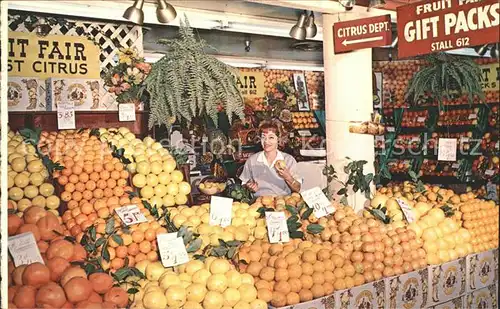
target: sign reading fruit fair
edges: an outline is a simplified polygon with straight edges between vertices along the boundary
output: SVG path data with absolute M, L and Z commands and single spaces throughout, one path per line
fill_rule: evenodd
M 468 47 L 497 42 L 500 36 L 500 18 L 499 13 L 500 3 L 496 0 L 427 0 L 398 7 L 397 12 L 398 48 L 398 57 L 403 58 L 443 51 Z
M 334 50 L 335 54 L 361 49 L 385 46 L 390 45 L 392 42 L 391 22 L 390 15 L 385 15 L 368 18 L 359 19 L 342 22 L 334 23 L 333 27 L 334 35 Z

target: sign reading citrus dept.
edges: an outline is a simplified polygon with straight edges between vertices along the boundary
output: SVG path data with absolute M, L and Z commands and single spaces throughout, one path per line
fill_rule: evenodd
M 391 18 L 389 14 L 380 16 L 334 23 L 333 27 L 334 35 L 334 50 L 335 54 L 366 48 L 380 47 L 392 44 Z
M 240 70 L 240 74 L 237 83 L 237 87 L 239 88 L 242 95 L 245 98 L 253 99 L 254 98 L 263 98 L 265 95 L 264 79 L 264 74 L 262 71 L 258 72 L 252 71 Z
M 77 78 L 96 79 L 100 78 L 100 52 L 99 47 L 85 37 L 57 35 L 49 35 L 42 37 L 29 33 L 15 32 L 9 32 L 8 45 L 8 73 L 10 76 L 33 77 L 44 79 L 52 77 L 61 78 Z
M 500 3 L 496 0 L 427 0 L 397 7 L 398 57 L 402 58 L 442 51 L 497 42 L 500 36 L 500 17 L 499 13 Z

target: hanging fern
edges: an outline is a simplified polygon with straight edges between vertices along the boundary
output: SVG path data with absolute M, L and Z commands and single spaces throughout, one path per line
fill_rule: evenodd
M 484 99 L 484 94 L 480 82 L 480 78 L 481 72 L 479 66 L 472 60 L 468 58 L 456 56 L 444 53 L 438 53 L 429 55 L 423 58 L 428 64 L 414 75 L 410 81 L 406 95 L 406 99 L 418 104 L 419 101 L 428 96 L 439 102 L 440 108 L 444 98 L 449 99 L 454 95 L 459 96 L 465 93 L 468 97 L 469 103 L 472 104 L 475 96 L 479 96 L 479 98 Z
M 149 127 L 156 125 L 165 125 L 169 126 L 176 120 L 185 120 L 189 123 L 193 118 L 207 114 L 217 126 L 219 106 L 226 112 L 231 123 L 234 114 L 240 118 L 244 117 L 243 111 L 244 107 L 243 99 L 236 83 L 236 79 L 238 74 L 237 70 L 225 64 L 214 57 L 205 53 L 204 49 L 209 47 L 205 41 L 196 39 L 193 29 L 189 26 L 189 22 L 186 17 L 179 29 L 179 37 L 172 39 L 161 39 L 158 43 L 167 46 L 167 54 L 153 65 L 150 75 L 145 81 L 146 89 L 150 95 L 150 110 Z

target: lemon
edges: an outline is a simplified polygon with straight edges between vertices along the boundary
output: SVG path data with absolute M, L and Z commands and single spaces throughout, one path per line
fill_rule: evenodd
M 28 164 L 27 168 L 30 173 L 32 173 L 41 172 L 44 168 L 44 166 L 41 161 L 37 160 L 38 161 L 33 161 Z
M 145 161 L 137 161 L 137 157 L 136 160 L 138 163 L 137 164 L 137 172 L 141 174 L 146 175 L 150 174 L 151 170 L 149 162 Z
M 29 177 L 24 174 L 17 174 L 14 178 L 14 184 L 15 186 L 20 188 L 24 188 L 29 185 L 30 182 Z
M 142 174 L 137 174 L 133 176 L 132 181 L 133 185 L 138 188 L 142 188 L 146 186 L 147 180 L 146 176 Z
M 175 196 L 175 203 L 178 205 L 185 205 L 187 203 L 188 199 L 186 195 L 178 194 L 176 195 Z
M 204 285 L 206 285 L 206 283 L 208 279 L 211 275 L 209 271 L 208 270 L 203 268 L 195 272 L 192 277 L 192 282 L 194 283 L 198 283 Z
M 55 196 L 56 195 L 51 195 L 46 198 L 46 207 L 50 209 L 56 209 L 58 208 L 60 204 L 60 200 L 59 197 Z
M 168 159 L 164 161 L 163 160 L 162 167 L 164 172 L 170 173 L 174 172 L 175 169 L 177 164 L 176 165 L 176 161 L 173 159 Z M 182 180 L 178 181 L 179 182 L 183 181 Z
M 233 307 L 235 305 L 240 301 L 240 293 L 237 289 L 233 288 L 228 288 L 224 291 L 223 295 L 224 299 L 224 305 L 227 306 Z
M 221 293 L 220 293 L 213 291 L 209 291 L 206 295 L 204 300 L 203 301 L 203 308 L 206 309 L 221 309 L 224 303 L 224 298 Z
M 168 207 L 176 206 L 175 205 L 175 197 L 171 195 L 167 194 L 162 198 L 163 202 L 163 206 Z
M 45 179 L 44 178 L 41 174 L 42 173 L 34 173 L 29 176 L 29 180 L 31 184 L 37 186 L 41 186 L 44 182 Z
M 24 171 L 27 165 L 26 161 L 24 157 L 17 157 L 12 160 L 11 165 L 12 170 L 18 172 Z
M 176 196 L 177 195 L 179 191 L 178 189 L 178 185 L 175 183 L 170 183 L 166 185 L 167 190 L 167 194 L 174 196 Z
M 145 274 L 146 270 L 146 268 L 151 262 L 148 260 L 143 260 L 139 262 L 138 261 L 135 265 L 135 269 L 136 268 L 143 274 Z
M 191 187 L 189 183 L 184 181 L 183 180 L 180 184 L 179 182 L 179 194 L 186 195 L 188 195 L 191 191 Z
M 163 198 L 167 193 L 167 187 L 164 185 L 160 183 L 161 184 L 157 184 L 154 188 L 154 192 L 156 196 Z
M 16 201 L 18 201 L 22 199 L 24 195 L 24 191 L 20 188 L 16 187 L 12 187 L 9 191 L 8 193 L 9 199 Z
M 23 198 L 17 202 L 17 209 L 22 212 L 26 210 L 28 208 L 32 206 L 32 201 L 26 198 Z M 34 206 L 38 206 L 40 205 L 36 205 Z M 40 206 L 43 207 L 45 206 Z
M 159 280 L 160 276 L 164 273 L 165 269 L 162 264 L 161 262 L 155 262 L 146 266 L 145 273 L 147 279 L 151 281 L 155 281 Z
M 193 275 L 198 271 L 204 268 L 204 264 L 202 261 L 198 260 L 192 260 L 185 264 L 185 272 L 190 275 Z
M 180 214 L 178 215 L 177 215 L 173 218 L 173 222 L 176 227 L 178 227 L 182 226 L 182 225 L 187 219 L 186 217 Z
M 188 301 L 192 301 L 197 303 L 201 303 L 205 297 L 206 293 L 208 292 L 204 284 L 198 283 L 192 283 L 187 287 L 186 292 L 187 295 L 186 298 Z
M 140 191 L 141 197 L 148 199 L 154 196 L 154 189 L 150 186 L 146 186 L 142 188 L 141 189 Z
M 241 274 L 237 271 L 233 269 L 225 273 L 225 275 L 227 279 L 228 285 L 228 287 L 237 289 L 238 288 L 241 286 L 242 282 L 241 278 Z
M 161 292 L 157 291 L 152 291 L 154 292 L 146 293 L 144 296 L 142 300 L 143 304 L 146 309 L 162 309 L 167 308 L 167 299 L 165 295 Z
M 169 184 L 171 181 L 171 177 L 169 172 L 166 172 L 164 171 L 159 174 L 158 175 L 159 183 L 165 185 Z
M 39 190 L 40 194 L 46 197 L 53 195 L 55 189 L 53 185 L 49 183 L 42 183 L 44 184 L 40 185 Z
M 224 274 L 212 274 L 207 280 L 207 287 L 209 291 L 213 291 L 221 293 L 227 288 L 227 280 Z
M 42 208 L 46 206 L 46 198 L 40 195 L 33 198 L 31 202 L 33 206 L 37 206 L 42 207 Z
M 153 174 L 148 174 L 146 177 L 147 181 L 147 185 L 153 187 L 154 187 L 159 184 L 158 178 L 157 175 Z
M 173 285 L 181 285 L 182 282 L 181 281 L 177 274 L 173 273 L 166 273 L 168 274 L 164 275 L 160 281 L 160 287 L 163 287 L 161 288 L 166 289 Z
M 230 270 L 231 266 L 229 262 L 227 260 L 223 259 L 217 259 L 213 261 L 210 266 L 210 272 L 213 274 L 224 274 L 228 272 Z
M 184 304 L 186 301 L 186 291 L 184 287 L 180 285 L 172 285 L 166 290 L 165 295 L 167 299 L 167 308 L 181 308 Z
M 150 159 L 152 161 L 151 166 L 151 173 L 153 173 L 155 175 L 159 175 L 162 171 L 163 170 L 162 163 L 158 161 L 154 161 Z M 154 155 L 151 157 L 158 156 L 157 158 L 158 160 L 162 158 L 158 155 Z
M 241 301 L 243 301 L 249 303 L 256 299 L 257 299 L 257 291 L 254 285 L 253 284 L 243 283 L 238 289 L 238 290 L 240 293 L 241 297 Z
M 252 285 L 253 287 L 254 283 L 254 279 L 252 275 L 248 274 L 241 274 L 241 279 L 242 285 L 245 284 Z
M 202 305 L 201 304 L 197 302 L 191 301 L 188 300 L 184 305 L 183 309 L 203 309 Z
M 268 307 L 267 303 L 265 301 L 258 299 L 256 299 L 250 303 L 250 308 L 253 309 L 267 309 Z
M 150 204 L 153 206 L 158 206 L 159 209 L 163 204 L 163 199 L 160 197 L 156 195 L 153 196 L 153 197 L 149 199 Z
M 242 301 L 238 302 L 233 308 L 234 309 L 251 309 L 250 304 L 246 302 Z

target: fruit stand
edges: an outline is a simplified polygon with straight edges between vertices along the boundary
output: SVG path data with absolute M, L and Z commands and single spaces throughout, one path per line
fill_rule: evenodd
M 499 164 L 498 133 L 499 92 L 484 84 L 479 94 L 464 94 L 455 89 L 444 95 L 416 88 L 422 71 L 429 67 L 430 60 L 373 61 L 373 74 L 382 77 L 371 121 L 346 120 L 327 117 L 326 73 L 291 69 L 233 68 L 204 51 L 207 44 L 198 38 L 186 17 L 180 21 L 179 36 L 160 41 L 171 50 L 154 63 L 146 61 L 137 45 L 107 48 L 108 57 L 94 73 L 103 76 L 92 81 L 67 78 L 32 78 L 48 88 L 43 97 L 37 92 L 21 86 L 26 80 L 16 76 L 9 86 L 11 90 L 7 150 L 1 157 L 7 160 L 8 240 L 7 308 L 253 309 L 442 308 L 498 308 L 499 226 L 498 183 Z M 326 158 L 326 139 L 333 144 L 362 135 L 377 151 L 374 165 L 362 158 L 344 158 L 342 167 L 321 161 L 323 186 L 303 187 L 284 196 L 253 194 L 250 181 L 242 184 L 238 177 L 248 157 L 260 151 L 259 123 L 272 122 L 280 128 L 279 148 L 301 163 Z M 453 59 L 439 53 L 445 63 L 458 60 L 473 72 L 480 66 L 497 67 L 495 61 Z M 37 96 L 37 108 L 20 108 L 19 104 L 31 96 Z M 306 164 L 301 170 L 319 182 L 318 170 Z M 441 155 L 442 139 L 450 140 L 454 150 Z M 356 194 L 364 198 L 361 210 L 350 203 Z M 269 169 L 287 168 L 285 160 L 276 159 Z M 103 84 L 106 93 L 92 92 L 93 81 Z M 365 145 L 350 145 L 359 153 Z M 456 160 L 442 160 L 443 156 L 454 156 Z M 333 131 L 330 122 L 341 123 Z

